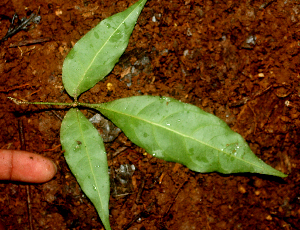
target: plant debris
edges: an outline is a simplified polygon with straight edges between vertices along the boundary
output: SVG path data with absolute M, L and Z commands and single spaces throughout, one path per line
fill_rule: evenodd
M 22 18 L 21 20 L 17 20 L 18 18 L 18 17 L 17 13 L 15 13 L 12 18 L 10 27 L 9 28 L 5 36 L 0 40 L 0 44 L 17 33 L 22 30 L 26 30 L 30 24 L 32 22 L 36 24 L 40 23 L 41 17 L 33 13 L 28 17 L 30 18 Z

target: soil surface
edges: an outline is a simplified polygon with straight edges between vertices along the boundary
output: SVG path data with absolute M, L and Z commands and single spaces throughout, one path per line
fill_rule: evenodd
M 106 143 L 107 153 L 113 156 L 109 161 L 109 165 L 116 169 L 125 164 L 135 165 L 135 170 L 132 177 L 132 191 L 122 196 L 110 196 L 110 218 L 112 229 L 170 229 L 174 230 L 215 229 L 300 229 L 300 157 L 299 153 L 300 141 L 300 6 L 298 0 L 212 1 L 189 0 L 181 1 L 153 0 L 147 2 L 139 18 L 126 50 L 120 61 L 106 78 L 80 97 L 80 101 L 93 103 L 109 101 L 135 95 L 154 95 L 169 96 L 194 105 L 221 118 L 235 131 L 239 133 L 246 139 L 254 153 L 267 163 L 289 176 L 283 179 L 254 174 L 223 175 L 216 173 L 203 174 L 194 172 L 181 165 L 156 159 L 131 143 L 122 132 L 114 141 Z M 102 20 L 129 7 L 137 1 L 80 0 L 68 1 L 49 0 L 45 1 L 2 0 L 0 4 L 0 38 L 4 37 L 11 23 L 12 16 L 17 12 L 19 19 L 27 18 L 33 13 L 41 16 L 40 22 L 33 23 L 1 44 L 0 51 L 0 149 L 21 149 L 19 131 L 22 122 L 27 150 L 51 158 L 58 166 L 58 172 L 53 180 L 44 184 L 30 185 L 32 224 L 34 229 L 104 229 L 93 206 L 81 190 L 65 162 L 60 144 L 59 134 L 61 119 L 67 111 L 58 108 L 54 110 L 45 106 L 18 106 L 8 100 L 8 96 L 30 101 L 51 101 L 72 102 L 64 90 L 61 78 L 63 60 L 72 47 L 81 37 Z M 0 218 L 9 229 L 30 229 L 28 214 L 27 185 L 13 182 L 0 182 Z M 84 111 L 89 118 L 95 114 L 91 111 Z

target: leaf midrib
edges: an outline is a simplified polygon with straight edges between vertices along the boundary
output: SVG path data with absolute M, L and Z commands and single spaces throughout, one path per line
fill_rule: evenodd
M 98 183 L 95 176 L 96 174 L 93 169 L 91 162 L 90 154 L 88 154 L 88 150 L 86 146 L 87 146 L 87 145 L 84 133 L 83 132 L 82 125 L 80 121 L 80 117 L 79 119 L 80 114 L 76 111 L 77 116 L 77 120 L 79 125 L 80 133 L 83 141 L 82 145 L 83 144 L 85 149 L 85 153 L 86 153 L 89 164 L 93 177 L 93 179 L 95 183 L 96 189 L 100 202 L 102 210 L 104 210 L 103 203 L 101 197 L 101 193 L 100 195 Z
M 142 1 L 140 5 L 139 3 L 128 15 L 120 24 L 113 32 L 102 46 L 96 54 L 89 65 L 84 72 L 79 82 L 78 83 L 77 88 L 76 86 L 74 91 L 75 93 L 75 98 L 80 95 L 77 95 L 78 91 L 79 88 L 82 82 L 86 77 L 85 77 L 87 73 L 88 72 L 95 61 L 99 54 L 112 37 L 120 27 L 128 18 L 134 11 L 135 13 L 135 9 L 139 7 L 144 1 Z M 124 12 L 125 11 L 118 13 L 119 14 Z
M 206 146 L 216 150 L 236 159 L 245 163 L 261 169 L 261 170 L 265 170 L 264 168 L 251 162 L 244 160 L 219 149 L 205 143 L 199 140 L 185 134 L 179 132 L 175 130 L 162 125 L 161 124 L 152 122 L 149 120 L 142 119 L 141 117 L 136 116 L 128 114 L 118 111 L 112 109 L 108 109 L 100 105 L 95 106 L 101 110 L 104 110 L 116 113 L 117 114 L 121 114 L 119 115 L 130 117 L 152 125 L 155 126 L 166 129 L 168 131 L 176 133 L 176 134 L 195 141 Z M 143 108 L 143 109 L 148 106 L 154 103 L 155 103 L 155 101 L 151 103 L 144 107 Z M 140 112 L 139 110 L 138 114 Z

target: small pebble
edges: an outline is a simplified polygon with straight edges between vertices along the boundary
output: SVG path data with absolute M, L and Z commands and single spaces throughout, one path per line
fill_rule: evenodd
M 269 214 L 266 218 L 266 220 L 270 220 L 271 221 L 272 220 L 272 216 L 270 215 Z
M 240 185 L 238 188 L 238 191 L 243 194 L 247 193 L 246 192 L 246 191 L 245 187 L 244 187 Z
M 263 73 L 259 73 L 258 76 L 259 78 L 263 78 L 264 76 L 264 74 Z

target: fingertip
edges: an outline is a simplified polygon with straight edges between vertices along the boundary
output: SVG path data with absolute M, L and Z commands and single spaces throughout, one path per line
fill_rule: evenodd
M 27 179 L 29 179 L 25 182 L 38 183 L 43 183 L 48 181 L 52 179 L 56 173 L 57 172 L 57 168 L 55 163 L 51 160 L 42 156 L 38 155 L 33 157 L 33 162 L 31 162 L 31 168 L 30 172 L 27 172 Z M 30 182 L 29 180 L 30 178 Z

